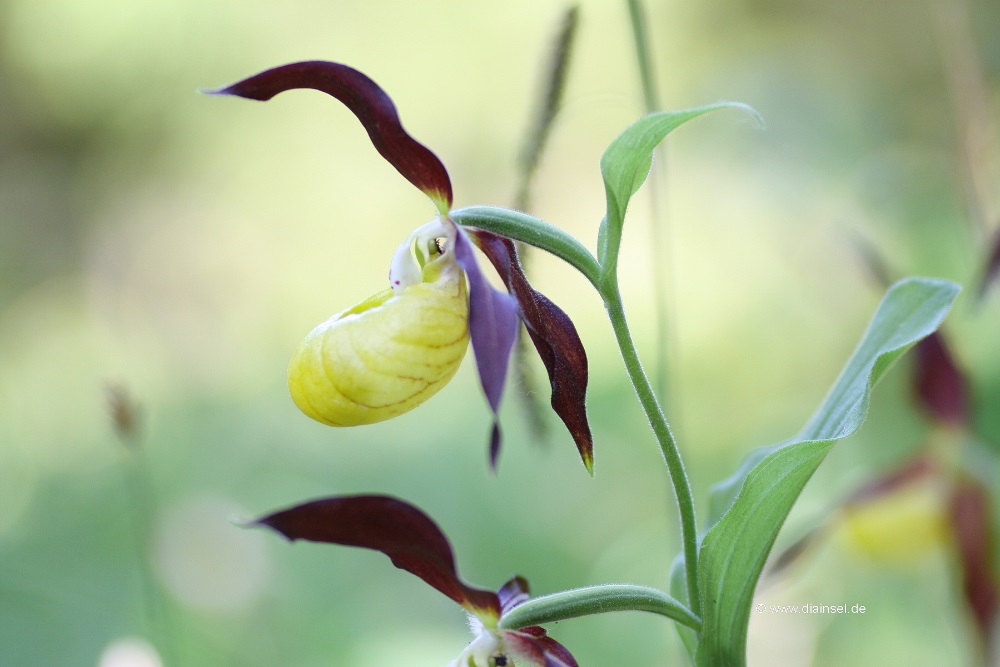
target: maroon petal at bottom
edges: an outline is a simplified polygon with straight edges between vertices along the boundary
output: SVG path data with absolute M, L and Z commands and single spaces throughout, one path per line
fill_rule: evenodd
M 366 548 L 382 552 L 390 558 L 395 566 L 414 574 L 479 617 L 499 618 L 500 602 L 496 593 L 469 586 L 459 579 L 451 547 L 446 537 L 433 520 L 413 505 L 392 497 L 376 495 L 324 497 L 258 519 L 253 525 L 262 525 L 277 531 L 290 540 L 302 540 Z
M 995 646 L 994 631 L 1000 606 L 1000 586 L 994 573 L 994 554 L 992 510 L 992 503 L 987 490 L 979 481 L 968 477 L 960 477 L 956 482 L 950 498 L 949 509 L 950 524 L 954 538 L 964 597 L 967 609 L 975 623 L 983 650 L 988 652 Z
M 942 334 L 936 331 L 915 345 L 915 368 L 914 387 L 919 404 L 934 419 L 951 426 L 962 426 L 968 422 L 967 384 L 964 374 L 959 370 Z
M 532 626 L 513 631 L 503 631 L 503 637 L 505 645 L 510 656 L 519 667 L 526 664 L 536 667 L 578 667 L 576 660 L 566 648 L 548 636 L 543 628 L 536 626 Z

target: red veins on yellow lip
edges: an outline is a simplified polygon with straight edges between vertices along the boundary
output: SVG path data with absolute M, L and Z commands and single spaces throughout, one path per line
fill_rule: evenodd
M 289 389 L 294 402 L 308 416 L 330 426 L 354 426 L 387 420 L 417 407 L 439 391 L 456 373 L 468 345 L 468 297 L 464 275 L 447 251 L 434 257 L 417 270 L 423 281 L 384 290 L 323 322 L 309 333 L 294 352 L 288 370 Z

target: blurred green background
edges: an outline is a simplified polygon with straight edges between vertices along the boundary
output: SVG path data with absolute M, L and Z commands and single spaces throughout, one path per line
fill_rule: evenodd
M 489 416 L 469 359 L 453 382 L 423 408 L 391 422 L 352 430 L 331 430 L 301 416 L 286 394 L 285 367 L 294 345 L 313 325 L 383 287 L 391 252 L 433 208 L 373 151 L 357 121 L 336 102 L 312 92 L 289 93 L 265 105 L 197 94 L 283 62 L 316 58 L 343 61 L 368 73 L 392 94 L 408 129 L 438 154 L 451 172 L 458 206 L 512 202 L 516 157 L 538 95 L 546 55 L 565 5 L 547 0 L 342 2 L 234 0 L 0 0 L 0 666 L 152 667 L 151 645 L 169 666 L 428 667 L 448 664 L 469 639 L 461 609 L 375 553 L 302 544 L 238 527 L 239 521 L 319 495 L 366 492 L 399 494 L 430 512 L 452 538 L 464 578 L 487 588 L 523 573 L 539 594 L 582 585 L 626 581 L 663 587 L 678 540 L 668 480 L 618 358 L 598 299 L 572 270 L 536 253 L 530 265 L 536 286 L 573 316 L 591 358 L 590 412 L 596 440 L 596 479 L 590 479 L 557 421 L 542 443 L 532 439 L 513 392 L 503 405 L 506 446 L 495 478 L 484 465 Z M 869 239 L 898 271 L 970 282 L 980 275 L 984 240 L 997 225 L 997 149 L 1000 7 L 995 1 L 672 0 L 648 4 L 657 81 L 669 109 L 733 98 L 753 105 L 767 120 L 765 132 L 737 113 L 714 114 L 671 137 L 666 158 L 666 245 L 650 249 L 648 198 L 637 196 L 625 233 L 623 286 L 639 345 L 651 365 L 658 346 L 650 278 L 653 261 L 668 266 L 672 332 L 668 408 L 700 499 L 752 449 L 793 435 L 820 400 L 859 336 L 880 295 L 856 256 L 852 238 Z M 865 616 L 754 616 L 750 639 L 751 665 L 967 664 L 971 629 L 959 606 L 946 549 L 886 568 L 828 544 L 762 596 L 779 604 L 864 603 Z M 584 2 L 563 108 L 536 181 L 535 212 L 593 246 L 604 203 L 597 161 L 608 142 L 643 111 L 624 1 L 590 0 Z M 808 489 L 779 546 L 826 518 L 844 493 L 920 444 L 927 428 L 911 406 L 903 363 L 876 393 L 871 420 L 858 436 L 840 445 Z M 682 650 L 671 627 L 655 616 L 625 614 L 563 622 L 551 629 L 585 667 L 682 665 Z M 945 327 L 974 382 L 981 434 L 1000 442 L 1000 294 L 975 307 L 967 292 Z M 127 451 L 114 434 L 105 398 L 107 387 L 124 387 L 141 406 L 141 455 Z

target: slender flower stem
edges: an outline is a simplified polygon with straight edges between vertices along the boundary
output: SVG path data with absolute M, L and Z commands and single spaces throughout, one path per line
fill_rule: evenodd
M 689 606 L 696 616 L 700 614 L 700 599 L 698 591 L 697 570 L 698 547 L 697 528 L 693 495 L 680 453 L 652 386 L 643 368 L 628 326 L 617 278 L 607 281 L 601 291 L 628 374 L 664 457 L 678 504 L 685 560 L 685 570 Z
M 530 599 L 501 617 L 497 626 L 504 629 L 516 629 L 594 614 L 622 611 L 643 611 L 662 615 L 696 631 L 701 629 L 702 621 L 680 602 L 664 592 L 652 588 L 628 584 L 607 584 L 570 590 Z
M 654 82 L 655 78 L 652 71 L 652 60 L 651 51 L 645 27 L 646 23 L 644 10 L 640 0 L 627 0 L 627 6 L 629 13 L 631 27 L 643 93 L 644 102 L 647 112 L 652 112 L 658 110 L 660 106 Z

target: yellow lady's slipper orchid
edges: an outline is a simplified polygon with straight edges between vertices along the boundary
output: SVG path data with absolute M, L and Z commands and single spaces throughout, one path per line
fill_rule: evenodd
M 294 352 L 288 371 L 289 390 L 296 405 L 309 417 L 334 427 L 368 424 L 390 419 L 417 407 L 439 391 L 457 371 L 469 342 L 468 297 L 464 274 L 454 257 L 454 228 L 435 221 L 416 230 L 396 252 L 390 272 L 391 287 L 334 316 L 311 331 Z
M 416 231 L 394 256 L 388 289 L 329 319 L 311 332 L 295 352 L 289 368 L 289 389 L 296 404 L 307 415 L 323 423 L 338 426 L 359 425 L 386 420 L 410 410 L 431 397 L 454 375 L 469 342 L 473 348 L 479 379 L 494 419 L 488 447 L 490 465 L 495 469 L 501 442 L 498 414 L 510 360 L 522 321 L 547 371 L 552 389 L 551 406 L 567 427 L 588 470 L 593 472 L 593 440 L 586 411 L 587 356 L 570 317 L 527 282 L 512 238 L 480 228 L 466 219 L 459 228 L 452 210 L 453 194 L 449 173 L 437 156 L 405 131 L 391 97 L 367 76 L 345 64 L 310 60 L 272 68 L 210 93 L 265 101 L 293 88 L 322 91 L 343 103 L 359 119 L 377 151 L 434 204 L 441 218 Z M 478 246 L 497 272 L 508 291 L 494 288 L 478 266 L 473 247 Z M 505 210 L 502 215 L 518 217 L 515 227 L 550 239 L 543 222 Z M 563 257 L 567 240 L 555 243 L 563 250 L 553 252 Z
M 950 538 L 946 505 L 942 490 L 931 479 L 909 484 L 871 499 L 844 507 L 837 535 L 838 539 L 853 551 L 873 561 L 896 564 L 912 562 L 946 545 Z

